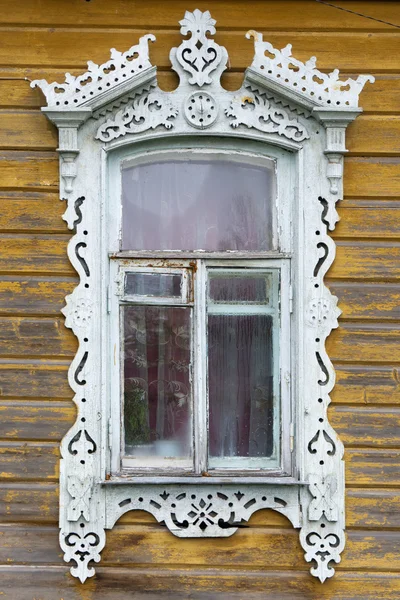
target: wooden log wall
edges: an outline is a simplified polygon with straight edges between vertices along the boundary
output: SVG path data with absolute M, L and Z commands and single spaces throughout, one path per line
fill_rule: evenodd
M 313 1 L 221 0 L 86 0 L 0 0 L 0 534 L 0 596 L 6 600 L 118 600 L 128 598 L 226 598 L 374 600 L 400 598 L 400 72 L 400 29 L 382 21 L 400 25 L 400 3 L 369 1 L 329 2 L 344 10 Z M 254 515 L 249 524 L 229 539 L 179 540 L 145 513 L 128 513 L 107 536 L 108 542 L 95 578 L 82 585 L 68 574 L 57 542 L 59 441 L 75 419 L 66 372 L 77 347 L 75 337 L 63 326 L 63 297 L 76 286 L 76 276 L 65 254 L 70 234 L 61 218 L 64 208 L 58 197 L 57 131 L 39 111 L 45 101 L 38 90 L 29 88 L 29 80 L 40 78 L 62 81 L 66 70 L 76 75 L 85 70 L 87 60 L 104 63 L 112 46 L 124 51 L 150 30 L 158 39 L 151 47 L 152 62 L 159 66 L 160 86 L 171 90 L 177 81 L 169 69 L 169 49 L 180 42 L 177 23 L 187 9 L 210 9 L 218 22 L 218 42 L 228 47 L 231 69 L 223 76 L 227 89 L 239 88 L 244 68 L 251 62 L 253 47 L 243 36 L 248 28 L 255 28 L 278 48 L 292 42 L 294 56 L 304 60 L 315 54 L 323 71 L 338 67 L 343 74 L 373 73 L 377 80 L 360 95 L 365 112 L 348 130 L 348 153 L 345 163 L 345 197 L 339 206 L 341 221 L 335 233 L 337 259 L 329 274 L 329 287 L 340 297 L 341 325 L 329 338 L 328 349 L 336 367 L 337 382 L 329 415 L 346 446 L 347 496 L 347 546 L 334 579 L 322 585 L 309 575 L 296 534 L 284 517 L 267 510 Z

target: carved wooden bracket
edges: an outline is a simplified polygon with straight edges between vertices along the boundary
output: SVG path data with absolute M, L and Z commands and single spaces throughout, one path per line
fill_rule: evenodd
M 344 545 L 344 486 L 343 447 L 326 416 L 335 377 L 324 343 L 331 330 L 338 326 L 337 300 L 324 285 L 324 276 L 334 259 L 335 247 L 328 234 L 338 220 L 335 204 L 342 192 L 342 170 L 346 126 L 359 114 L 358 97 L 366 81 L 374 82 L 370 75 L 341 81 L 337 69 L 328 75 L 317 70 L 314 56 L 304 63 L 292 57 L 290 44 L 279 51 L 253 30 L 246 35 L 255 42 L 255 57 L 238 92 L 227 92 L 219 80 L 228 63 L 228 51 L 213 40 L 215 22 L 208 11 L 187 12 L 181 23 L 181 34 L 191 36 L 170 52 L 171 65 L 181 80 L 177 90 L 167 93 L 157 87 L 156 70 L 149 61 L 148 43 L 156 38 L 148 34 L 124 54 L 111 49 L 111 58 L 101 66 L 88 62 L 88 71 L 77 78 L 67 74 L 64 84 L 33 81 L 46 95 L 47 105 L 43 110 L 59 129 L 60 196 L 69 203 L 64 218 L 74 233 L 67 252 L 81 282 L 65 301 L 66 326 L 71 328 L 79 340 L 79 348 L 68 373 L 78 411 L 76 422 L 62 441 L 60 476 L 60 542 L 67 560 L 75 563 L 70 572 L 82 581 L 95 574 L 91 562 L 99 562 L 106 532 L 126 510 L 146 509 L 179 537 L 227 537 L 257 510 L 271 508 L 287 516 L 299 531 L 306 560 L 314 562 L 311 573 L 322 581 L 334 574 L 332 563 L 339 562 Z M 102 226 L 107 195 L 107 157 L 117 149 L 130 144 L 170 140 L 189 135 L 197 141 L 226 138 L 239 149 L 246 140 L 262 142 L 264 148 L 276 146 L 289 151 L 296 161 L 297 185 L 292 231 L 297 242 L 296 287 L 294 299 L 295 326 L 301 340 L 297 346 L 294 394 L 295 447 L 298 475 L 295 481 L 252 479 L 226 483 L 222 481 L 162 478 L 158 481 L 108 481 L 110 427 L 114 425 L 107 390 L 107 368 L 103 334 L 107 320 L 107 304 L 104 280 L 107 258 Z

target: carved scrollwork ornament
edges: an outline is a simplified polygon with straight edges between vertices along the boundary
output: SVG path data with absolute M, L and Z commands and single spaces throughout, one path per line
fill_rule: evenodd
M 217 32 L 214 26 L 216 22 L 208 11 L 203 13 L 197 9 L 192 12 L 187 11 L 183 20 L 180 21 L 182 35 L 190 35 L 189 39 L 182 42 L 178 49 L 173 49 L 170 57 L 174 69 L 180 73 L 182 69 L 190 75 L 189 84 L 201 87 L 212 83 L 211 73 L 217 69 L 221 63 L 224 69 L 227 61 L 227 52 L 225 48 L 218 45 L 214 40 L 207 37 L 208 33 L 213 35 Z
M 158 92 L 145 92 L 134 99 L 130 105 L 124 107 L 117 112 L 114 118 L 109 118 L 103 125 L 99 127 L 96 138 L 102 141 L 107 142 L 129 133 L 134 134 L 141 133 L 149 129 L 155 129 L 159 126 L 169 129 L 174 126 L 173 119 L 177 116 L 178 111 L 171 102 L 167 94 Z
M 84 429 L 79 429 L 77 433 L 73 436 L 68 445 L 68 450 L 71 455 L 81 459 L 81 464 L 85 464 L 85 460 L 97 451 L 97 446 L 93 439 L 90 435 L 86 428 L 82 428 Z
M 295 486 L 286 486 L 280 490 L 278 496 L 273 492 L 253 485 L 239 486 L 217 486 L 209 484 L 202 488 L 191 485 L 183 486 L 171 485 L 167 487 L 157 486 L 149 486 L 129 495 L 123 490 L 117 489 L 110 490 L 109 495 L 110 512 L 108 517 L 110 522 L 115 522 L 127 511 L 137 509 L 148 511 L 160 522 L 162 521 L 176 537 L 230 537 L 257 511 L 264 508 L 271 508 L 288 517 L 295 527 L 300 525 L 300 511 L 297 501 L 297 490 Z
M 113 48 L 110 52 L 112 57 L 105 64 L 98 65 L 89 60 L 87 72 L 77 77 L 66 72 L 65 83 L 49 83 L 45 80 L 36 80 L 31 83 L 31 87 L 39 87 L 46 96 L 47 106 L 54 109 L 70 107 L 74 109 L 91 104 L 95 98 L 120 87 L 128 81 L 133 80 L 151 66 L 149 59 L 148 41 L 154 42 L 156 38 L 151 33 L 140 38 L 138 45 L 134 45 L 127 51 L 123 53 L 119 52 Z
M 244 125 L 250 128 L 254 127 L 259 130 L 266 133 L 275 133 L 292 140 L 300 142 L 310 137 L 305 127 L 292 115 L 286 110 L 281 107 L 274 106 L 272 102 L 262 95 L 248 92 L 247 94 L 234 97 L 229 107 L 226 111 L 226 115 L 234 118 L 229 124 L 235 128 Z
M 68 256 L 81 280 L 62 308 L 66 324 L 76 335 L 80 344 L 67 374 L 77 409 L 76 421 L 62 441 L 60 471 L 60 542 L 66 562 L 72 561 L 71 574 L 82 581 L 94 575 L 93 563 L 99 562 L 105 543 L 105 532 L 128 510 L 148 510 L 177 537 L 226 537 L 232 535 L 257 510 L 268 508 L 281 512 L 299 529 L 306 560 L 312 563 L 311 574 L 323 581 L 332 575 L 344 546 L 344 481 L 343 446 L 328 421 L 327 409 L 336 375 L 324 345 L 332 329 L 338 326 L 337 300 L 324 285 L 324 276 L 334 260 L 335 246 L 327 231 L 333 230 L 338 219 L 335 204 L 342 195 L 342 167 L 346 126 L 359 115 L 358 98 L 365 83 L 374 79 L 367 75 L 341 81 L 337 69 L 328 74 L 318 70 L 314 56 L 304 63 L 293 57 L 290 45 L 277 50 L 255 30 L 246 35 L 254 39 L 255 53 L 251 66 L 246 70 L 242 87 L 233 93 L 222 88 L 221 77 L 228 64 L 228 51 L 214 40 L 216 22 L 208 11 L 186 12 L 180 24 L 183 41 L 170 52 L 171 65 L 180 78 L 177 89 L 167 93 L 157 86 L 156 69 L 149 61 L 148 44 L 156 39 L 150 33 L 125 52 L 112 49 L 110 59 L 100 66 L 89 61 L 87 72 L 77 77 L 66 74 L 64 83 L 31 82 L 43 91 L 48 105 L 42 110 L 59 129 L 60 197 L 69 203 L 63 217 L 74 234 L 68 245 Z M 166 477 L 144 483 L 142 477 L 120 479 L 109 466 L 115 423 L 109 396 L 110 382 L 105 341 L 110 322 L 109 295 L 107 230 L 116 216 L 108 206 L 116 181 L 109 185 L 107 171 L 113 157 L 131 146 L 133 154 L 140 148 L 166 147 L 166 139 L 176 148 L 185 139 L 208 151 L 221 143 L 221 152 L 251 153 L 287 157 L 296 174 L 293 207 L 281 206 L 277 195 L 278 226 L 292 236 L 287 253 L 301 252 L 300 260 L 293 261 L 294 278 L 303 294 L 300 299 L 295 285 L 292 301 L 294 330 L 300 333 L 295 365 L 302 377 L 293 379 L 288 371 L 283 380 L 291 391 L 296 422 L 289 429 L 300 434 L 282 442 L 293 451 L 293 469 L 280 477 L 266 477 L 261 471 L 249 479 L 229 477 L 229 482 L 211 477 L 178 479 Z M 146 360 L 133 354 L 131 360 Z
M 332 529 L 332 525 L 328 525 L 323 521 L 315 523 L 315 529 L 303 529 L 300 534 L 300 540 L 305 551 L 305 561 L 314 563 L 310 570 L 311 574 L 319 578 L 322 583 L 328 578 L 332 577 L 336 573 L 331 563 L 339 563 L 341 559 L 340 555 L 344 548 L 345 540 L 344 531 L 337 528 Z
M 104 530 L 91 526 L 85 526 L 84 521 L 76 524 L 74 528 L 72 526 L 66 530 L 60 529 L 60 545 L 64 552 L 64 560 L 67 562 L 73 561 L 76 565 L 71 567 L 70 571 L 73 576 L 78 578 L 83 583 L 87 578 L 95 575 L 95 570 L 91 563 L 97 563 L 101 561 L 100 553 L 104 547 L 106 539 Z

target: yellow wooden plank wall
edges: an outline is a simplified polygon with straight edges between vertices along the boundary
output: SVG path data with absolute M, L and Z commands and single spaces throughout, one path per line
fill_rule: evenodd
M 400 25 L 400 3 L 373 1 L 333 2 L 345 11 L 313 1 L 221 0 L 137 0 L 0 0 L 0 575 L 0 596 L 6 600 L 119 600 L 123 598 L 229 598 L 374 600 L 400 598 L 400 116 L 400 30 L 382 21 Z M 218 41 L 228 47 L 231 63 L 223 81 L 230 90 L 239 87 L 243 70 L 252 58 L 252 44 L 243 38 L 247 28 L 255 28 L 278 47 L 292 42 L 294 56 L 304 60 L 315 54 L 323 71 L 339 67 L 343 74 L 371 73 L 377 76 L 375 86 L 367 85 L 360 99 L 365 112 L 348 130 L 348 154 L 345 167 L 345 197 L 338 208 L 342 219 L 334 235 L 338 246 L 337 259 L 330 272 L 329 283 L 343 311 L 339 329 L 332 334 L 327 345 L 338 372 L 330 415 L 346 446 L 348 544 L 334 579 L 322 585 L 309 575 L 296 533 L 282 516 L 268 511 L 254 515 L 249 525 L 227 540 L 178 540 L 145 513 L 127 514 L 109 535 L 97 577 L 82 585 L 67 574 L 58 544 L 57 513 L 58 444 L 75 417 L 67 380 L 67 368 L 77 346 L 60 313 L 64 296 L 74 288 L 77 279 L 65 255 L 69 234 L 61 218 L 64 208 L 58 197 L 57 139 L 55 130 L 40 113 L 43 97 L 29 86 L 29 78 L 61 79 L 65 70 L 79 75 L 88 59 L 104 63 L 112 46 L 123 51 L 149 30 L 158 36 L 151 48 L 152 61 L 160 67 L 159 82 L 167 90 L 177 82 L 169 70 L 169 48 L 179 43 L 178 22 L 186 9 L 210 9 L 219 23 Z M 375 21 L 348 11 L 370 15 Z

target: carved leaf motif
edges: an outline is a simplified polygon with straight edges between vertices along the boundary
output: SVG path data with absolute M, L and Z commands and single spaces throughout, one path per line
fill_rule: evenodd
M 216 30 L 214 26 L 216 22 L 211 16 L 209 11 L 202 12 L 197 9 L 192 13 L 187 11 L 183 20 L 180 21 L 182 35 L 189 35 L 191 36 L 188 40 L 184 40 L 179 47 L 171 50 L 171 59 L 174 69 L 179 72 L 179 69 L 174 64 L 176 60 L 180 68 L 187 72 L 191 75 L 189 83 L 201 87 L 206 84 L 211 84 L 212 82 L 210 75 L 222 62 L 224 70 L 226 66 L 227 53 L 225 49 L 217 44 L 214 40 L 208 38 L 207 33 L 214 35 Z

